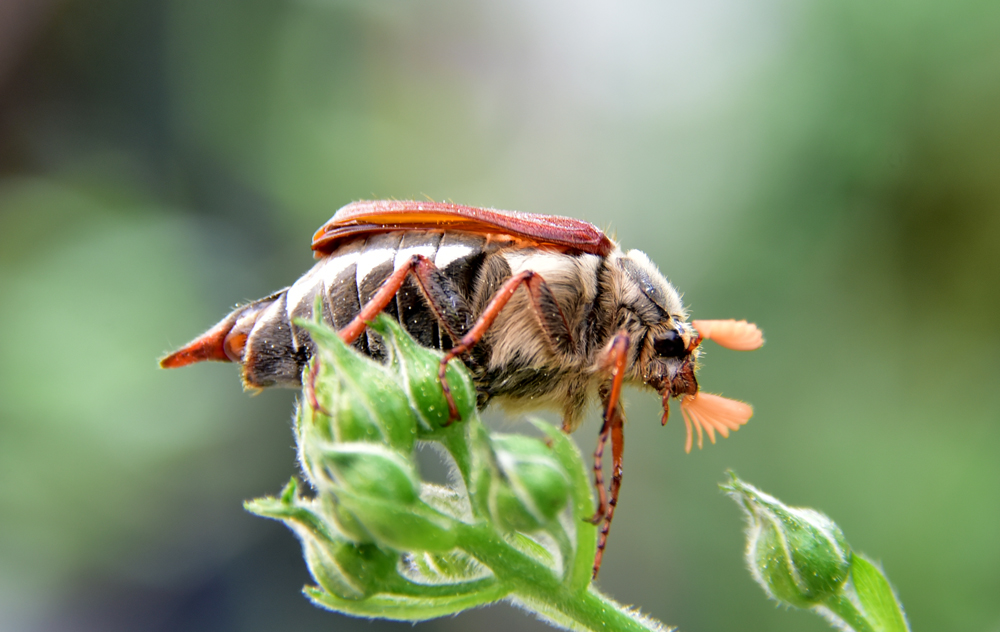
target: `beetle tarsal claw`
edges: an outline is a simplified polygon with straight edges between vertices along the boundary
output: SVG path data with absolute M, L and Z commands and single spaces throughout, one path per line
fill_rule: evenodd
M 608 518 L 608 514 L 609 506 L 605 505 L 604 507 L 598 507 L 594 515 L 590 518 L 584 520 L 594 525 L 599 525 Z

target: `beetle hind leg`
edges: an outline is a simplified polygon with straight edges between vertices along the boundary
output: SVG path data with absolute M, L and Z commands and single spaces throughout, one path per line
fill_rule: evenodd
M 383 281 L 382 285 L 347 325 L 338 332 L 342 340 L 350 344 L 364 332 L 367 324 L 392 303 L 410 274 L 415 277 L 416 283 L 429 308 L 444 331 L 452 340 L 461 339 L 464 343 L 470 336 L 468 323 L 472 320 L 471 311 L 464 299 L 447 278 L 427 256 L 416 254 Z M 447 362 L 467 349 L 460 346 L 445 355 L 441 362 L 440 378 L 443 391 L 449 404 L 450 420 L 455 421 L 459 416 L 445 376 Z M 466 347 L 470 347 L 481 338 L 481 333 Z M 483 320 L 482 315 L 472 330 Z M 493 321 L 489 320 L 486 327 Z
M 367 324 L 392 303 L 409 275 L 413 274 L 428 306 L 446 333 L 454 339 L 463 336 L 471 319 L 471 312 L 465 301 L 444 275 L 427 256 L 416 254 L 384 280 L 377 292 L 363 305 L 357 315 L 338 332 L 343 341 L 351 345 L 364 331 Z

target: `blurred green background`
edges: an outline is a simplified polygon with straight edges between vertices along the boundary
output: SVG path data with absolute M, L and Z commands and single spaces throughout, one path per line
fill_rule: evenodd
M 291 532 L 242 512 L 242 500 L 276 491 L 295 471 L 289 390 L 244 395 L 232 366 L 202 365 L 165 373 L 155 359 L 214 323 L 234 304 L 288 285 L 311 265 L 310 234 L 342 204 L 362 198 L 424 198 L 578 217 L 611 229 L 626 248 L 644 249 L 682 291 L 696 318 L 749 318 L 764 328 L 769 344 L 752 355 L 710 349 L 700 381 L 708 390 L 754 402 L 755 419 L 730 439 L 685 457 L 680 417 L 661 429 L 655 394 L 629 391 L 625 484 L 600 583 L 606 592 L 684 630 L 826 631 L 814 615 L 775 608 L 743 568 L 741 515 L 716 487 L 727 467 L 791 504 L 815 506 L 835 517 L 855 547 L 882 561 L 916 629 L 1000 631 L 1000 2 L 869 2 L 858 0 L 653 2 L 448 2 L 220 0 L 82 1 L 7 0 L 0 13 L 0 631 L 407 630 L 410 625 L 357 621 L 315 609 L 297 592 L 309 580 Z M 415 626 L 419 631 L 547 629 L 506 605 Z M 598 430 L 594 412 L 575 439 L 589 453 Z M 492 412 L 494 428 L 525 428 Z

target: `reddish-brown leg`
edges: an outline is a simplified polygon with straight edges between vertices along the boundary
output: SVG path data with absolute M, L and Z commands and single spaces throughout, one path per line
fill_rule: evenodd
M 509 278 L 495 294 L 466 335 L 461 338 L 459 344 L 446 353 L 440 363 L 439 378 L 449 406 L 449 421 L 457 421 L 460 417 L 446 378 L 447 365 L 450 360 L 467 352 L 478 343 L 492 325 L 503 308 L 509 301 L 522 283 L 526 286 L 531 302 L 532 308 L 540 320 L 544 332 L 555 350 L 572 349 L 573 343 L 568 324 L 561 310 L 541 276 L 531 270 L 521 272 Z
M 522 282 L 526 285 L 533 310 L 539 318 L 544 333 L 555 350 L 568 351 L 574 347 L 567 321 L 552 293 L 540 275 L 531 271 L 520 272 L 505 282 L 467 333 L 462 337 L 462 319 L 442 296 L 447 295 L 453 299 L 440 278 L 440 272 L 430 259 L 422 255 L 416 255 L 391 274 L 361 310 L 338 334 L 349 345 L 365 330 L 366 324 L 377 316 L 396 296 L 409 274 L 413 274 L 428 305 L 452 340 L 460 340 L 459 344 L 448 352 L 441 361 L 439 376 L 449 407 L 449 421 L 459 420 L 459 415 L 446 376 L 447 363 L 453 358 L 469 351 L 483 336 Z
M 623 473 L 624 423 L 624 413 L 620 401 L 620 396 L 625 373 L 630 339 L 626 333 L 620 331 L 615 337 L 603 361 L 612 374 L 611 387 L 601 389 L 601 399 L 605 406 L 603 423 L 594 457 L 595 486 L 598 492 L 599 506 L 595 516 L 591 519 L 594 524 L 602 523 L 593 568 L 593 579 L 598 575 L 619 495 Z M 610 500 L 604 488 L 603 475 L 603 454 L 604 446 L 609 436 L 612 444 L 612 479 L 610 487 Z
M 601 529 L 594 561 L 593 578 L 596 579 L 600 569 L 605 548 L 617 505 L 622 481 L 623 469 L 623 459 L 624 437 L 623 429 L 625 417 L 621 404 L 617 402 L 615 413 L 612 419 L 611 431 L 612 459 L 612 479 L 610 487 L 607 514 Z
M 593 524 L 599 524 L 606 518 L 608 511 L 608 501 L 607 490 L 605 489 L 603 475 L 603 456 L 605 445 L 610 434 L 610 425 L 608 417 L 605 416 L 598 438 L 597 446 L 593 456 L 593 466 L 595 487 L 598 495 L 598 507 L 594 515 L 588 520 Z M 602 391 L 602 399 L 604 399 L 604 394 Z
M 406 263 L 392 273 L 382 284 L 379 289 L 348 324 L 339 331 L 340 339 L 349 344 L 355 341 L 364 331 L 367 323 L 375 318 L 394 299 L 408 276 L 412 272 L 430 307 L 439 321 L 451 336 L 459 335 L 449 325 L 449 320 L 441 311 L 433 298 L 440 290 L 435 284 L 433 276 L 438 270 L 432 261 L 425 256 L 417 254 L 412 256 Z

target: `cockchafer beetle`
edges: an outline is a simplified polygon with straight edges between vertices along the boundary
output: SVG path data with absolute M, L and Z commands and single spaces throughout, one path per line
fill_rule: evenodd
M 473 373 L 480 408 L 495 400 L 515 410 L 553 408 L 561 412 L 565 432 L 576 430 L 595 391 L 601 400 L 603 422 L 594 456 L 594 471 L 599 507 L 592 521 L 602 524 L 594 567 L 597 576 L 622 481 L 624 413 L 619 399 L 624 382 L 653 388 L 662 397 L 664 425 L 668 419 L 670 398 L 678 398 L 687 429 L 686 451 L 691 451 L 693 425 L 701 448 L 704 430 L 714 444 L 716 430 L 725 437 L 752 417 L 750 405 L 701 392 L 695 376 L 701 341 L 710 339 L 729 349 L 752 350 L 763 345 L 762 333 L 750 322 L 727 320 L 689 320 L 679 294 L 642 251 L 624 251 L 591 223 L 564 217 L 478 208 L 445 203 L 383 200 L 354 202 L 340 209 L 314 236 L 312 246 L 319 263 L 289 287 L 238 308 L 202 336 L 161 360 L 161 367 L 173 368 L 208 359 L 241 363 L 244 386 L 251 389 L 273 386 L 299 387 L 313 347 L 307 333 L 293 323 L 295 317 L 311 318 L 317 294 L 321 297 L 323 320 L 339 330 L 341 338 L 373 357 L 385 356 L 380 339 L 364 325 L 382 310 L 392 315 L 423 345 L 445 351 L 439 375 L 455 421 L 458 417 L 445 377 L 446 363 L 459 356 Z M 612 481 L 605 490 L 601 457 L 609 436 L 612 444 Z

